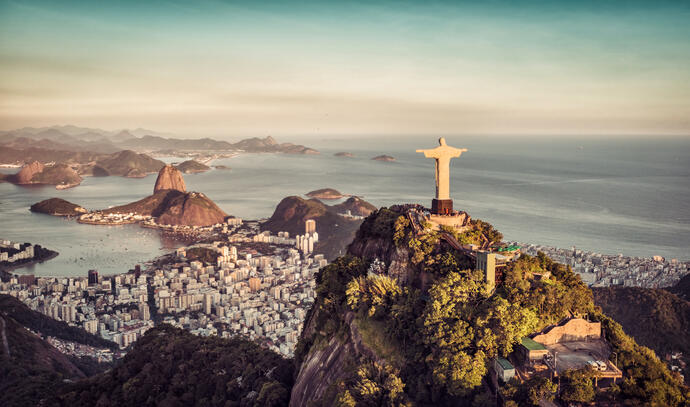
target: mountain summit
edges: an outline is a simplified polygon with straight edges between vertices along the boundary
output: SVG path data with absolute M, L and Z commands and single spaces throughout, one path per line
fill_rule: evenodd
M 155 193 L 161 190 L 176 190 L 182 192 L 186 192 L 186 186 L 182 174 L 178 169 L 171 165 L 165 165 L 159 172 L 154 188 L 153 192 Z

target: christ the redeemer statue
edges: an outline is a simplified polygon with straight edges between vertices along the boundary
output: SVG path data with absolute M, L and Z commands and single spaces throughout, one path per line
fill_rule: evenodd
M 435 214 L 450 214 L 453 210 L 453 203 L 450 198 L 449 191 L 450 159 L 460 157 L 462 153 L 468 151 L 464 148 L 460 149 L 448 146 L 443 137 L 439 139 L 439 146 L 433 149 L 426 150 L 420 149 L 415 151 L 419 153 L 424 153 L 426 158 L 434 158 L 436 166 L 436 196 L 432 203 L 432 212 Z

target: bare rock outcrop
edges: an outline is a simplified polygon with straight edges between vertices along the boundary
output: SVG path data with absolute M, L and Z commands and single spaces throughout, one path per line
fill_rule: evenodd
M 182 192 L 186 192 L 186 186 L 182 174 L 178 169 L 171 165 L 165 165 L 159 172 L 154 188 L 154 193 L 155 193 L 161 190 L 176 190 Z
M 27 184 L 32 183 L 32 180 L 35 175 L 40 173 L 46 168 L 43 164 L 37 161 L 34 161 L 22 167 L 22 168 L 15 176 L 15 182 L 18 184 Z
M 386 363 L 383 359 L 379 358 L 375 351 L 368 346 L 364 342 L 357 326 L 354 313 L 348 312 L 345 316 L 345 323 L 347 328 L 342 336 L 332 336 L 325 345 L 313 347 L 302 361 L 291 394 L 290 407 L 298 407 L 312 405 L 318 405 L 332 388 L 333 384 L 347 377 L 351 368 L 361 360 L 372 360 L 381 363 Z M 312 319 L 307 324 L 305 331 L 314 328 Z

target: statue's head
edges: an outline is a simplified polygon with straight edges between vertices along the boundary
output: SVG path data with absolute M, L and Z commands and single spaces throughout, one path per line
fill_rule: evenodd
M 439 145 L 441 146 L 445 146 L 447 145 L 444 137 L 440 137 L 442 138 L 439 138 Z

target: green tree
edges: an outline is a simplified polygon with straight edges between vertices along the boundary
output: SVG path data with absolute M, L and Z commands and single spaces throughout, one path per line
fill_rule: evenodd
M 256 406 L 275 406 L 275 407 L 288 405 L 290 398 L 290 393 L 281 383 L 274 381 L 266 383 L 262 386 L 255 403 Z
M 378 313 L 379 317 L 388 314 L 393 304 L 403 292 L 397 281 L 387 276 L 381 275 L 371 275 L 366 277 L 362 276 L 354 278 L 348 283 L 346 290 L 347 302 L 351 309 L 356 311 L 360 310 L 366 313 L 370 317 L 374 317 Z
M 557 389 L 557 385 L 553 383 L 550 379 L 544 377 L 536 376 L 528 381 L 528 396 L 527 400 L 534 406 L 538 406 L 541 400 L 553 401 Z
M 405 405 L 404 382 L 399 378 L 397 370 L 386 364 L 382 364 L 375 362 L 368 362 L 359 366 L 356 370 L 353 378 L 348 381 L 345 386 L 345 390 L 338 395 L 336 404 L 344 406 L 356 405 L 359 406 L 400 406 Z
M 594 383 L 594 376 L 595 372 L 590 368 L 574 370 L 568 370 L 563 373 L 564 382 L 562 386 L 560 397 L 563 401 L 570 402 L 591 402 L 594 398 L 595 394 Z

